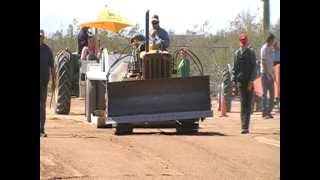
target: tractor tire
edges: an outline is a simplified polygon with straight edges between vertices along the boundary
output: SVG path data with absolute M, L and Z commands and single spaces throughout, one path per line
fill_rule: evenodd
M 223 73 L 223 95 L 225 96 L 226 104 L 226 112 L 230 112 L 231 110 L 232 93 L 232 89 L 231 74 L 228 66 L 230 65 L 228 65 L 224 68 Z
M 79 75 L 80 71 L 80 56 L 78 54 L 74 53 L 73 53 L 71 57 L 71 66 L 73 70 L 72 79 L 72 91 L 71 96 L 79 97 L 80 93 L 79 94 L 80 85 L 79 81 L 80 77 L 79 78 L 80 74 Z
M 190 134 L 197 133 L 199 128 L 199 121 L 197 120 L 185 120 L 177 122 L 176 127 L 176 133 L 179 135 Z
M 65 50 L 61 50 L 58 54 L 55 61 L 56 77 L 57 84 L 56 88 L 56 92 L 55 111 L 56 114 L 69 114 L 70 110 L 71 101 L 72 81 L 72 73 L 73 73 L 71 65 L 71 53 Z
M 117 124 L 116 129 L 114 134 L 117 135 L 128 135 L 133 133 L 133 126 L 131 124 L 125 123 L 119 123 L 121 124 Z

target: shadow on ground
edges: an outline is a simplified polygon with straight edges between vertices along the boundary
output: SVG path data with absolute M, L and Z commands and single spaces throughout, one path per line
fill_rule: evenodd
M 176 136 L 228 136 L 228 135 L 218 132 L 201 132 L 189 134 L 178 134 L 175 132 L 166 132 L 160 131 L 162 132 L 134 132 L 131 134 L 127 134 L 130 135 L 159 135 Z

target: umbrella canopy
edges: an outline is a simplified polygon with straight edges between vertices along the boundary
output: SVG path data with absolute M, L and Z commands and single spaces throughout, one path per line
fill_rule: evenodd
M 119 32 L 120 30 L 124 28 L 132 25 L 132 23 L 127 19 L 121 16 L 115 12 L 110 9 L 106 7 L 98 14 L 97 20 L 93 22 L 89 22 L 81 24 L 80 23 L 80 27 L 98 28 L 99 29 L 115 32 Z

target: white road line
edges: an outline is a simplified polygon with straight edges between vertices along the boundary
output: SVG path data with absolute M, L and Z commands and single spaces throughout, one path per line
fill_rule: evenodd
M 280 141 L 272 139 L 270 139 L 263 137 L 255 137 L 255 138 L 258 142 L 267 144 L 272 145 L 278 147 L 280 147 Z

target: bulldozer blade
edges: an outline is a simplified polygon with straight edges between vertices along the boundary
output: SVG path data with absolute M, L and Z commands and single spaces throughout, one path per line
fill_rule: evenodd
M 209 76 L 194 76 L 196 77 L 182 78 L 173 78 L 150 80 L 140 80 L 116 82 L 108 82 L 107 87 L 107 109 L 108 119 L 120 123 L 128 123 L 141 122 L 177 120 L 190 119 L 197 119 L 207 117 L 212 117 L 213 113 L 211 109 L 211 105 L 209 85 Z

